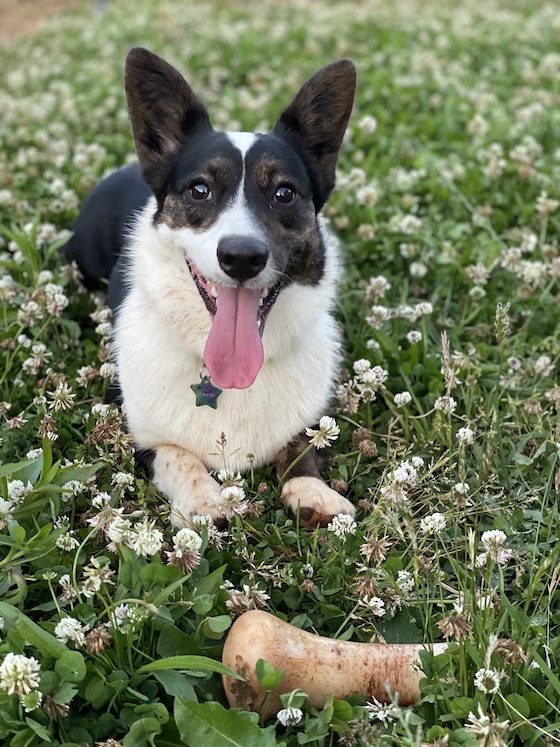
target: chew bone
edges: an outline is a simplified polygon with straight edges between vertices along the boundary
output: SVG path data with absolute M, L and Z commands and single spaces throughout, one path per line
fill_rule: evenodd
M 263 708 L 263 716 L 266 721 L 282 707 L 278 696 L 298 688 L 308 694 L 308 705 L 321 708 L 330 694 L 337 700 L 357 693 L 382 702 L 388 703 L 387 683 L 392 693 L 397 693 L 400 705 L 410 705 L 419 698 L 419 682 L 423 674 L 411 665 L 418 660 L 418 653 L 425 647 L 420 644 L 376 644 L 349 642 L 324 637 L 303 631 L 263 611 L 252 610 L 245 613 L 235 621 L 226 640 L 222 659 L 223 663 L 241 675 L 245 681 L 240 681 L 224 676 L 223 681 L 228 701 L 231 707 L 257 712 L 266 693 L 256 678 L 255 668 L 258 660 L 263 658 L 276 669 L 286 671 L 285 677 L 279 686 L 272 691 Z M 447 644 L 439 643 L 433 646 L 434 653 L 439 654 L 445 650 Z

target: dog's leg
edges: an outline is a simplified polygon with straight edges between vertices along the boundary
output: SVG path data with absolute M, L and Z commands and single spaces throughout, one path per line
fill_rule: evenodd
M 290 467 L 308 446 L 309 438 L 302 433 L 286 446 L 279 454 L 276 461 L 276 470 L 279 478 L 284 480 L 281 497 L 286 506 L 295 514 L 299 510 L 300 522 L 308 527 L 321 526 L 325 528 L 335 515 L 344 514 L 355 515 L 355 509 L 351 502 L 332 489 L 322 480 L 320 471 L 327 459 L 315 447 Z
M 224 523 L 224 513 L 221 505 L 220 486 L 209 474 L 202 461 L 181 447 L 172 445 L 163 445 L 151 450 L 141 450 L 137 458 L 144 466 L 153 482 L 168 498 L 171 504 L 170 520 L 173 524 L 180 527 L 188 525 L 194 515 L 201 514 L 210 514 L 217 524 Z

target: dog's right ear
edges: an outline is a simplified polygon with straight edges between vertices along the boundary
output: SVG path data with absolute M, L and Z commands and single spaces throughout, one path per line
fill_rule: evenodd
M 137 153 L 144 179 L 156 195 L 166 174 L 168 158 L 179 151 L 184 137 L 211 126 L 206 110 L 180 73 L 160 57 L 143 48 L 132 48 L 127 57 L 125 67 L 125 88 L 131 125 Z

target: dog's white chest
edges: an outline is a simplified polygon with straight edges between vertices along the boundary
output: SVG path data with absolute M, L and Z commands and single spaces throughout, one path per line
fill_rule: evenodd
M 331 270 L 317 287 L 292 286 L 282 291 L 267 321 L 263 338 L 265 361 L 253 385 L 246 389 L 224 390 L 217 400 L 217 408 L 196 405 L 196 397 L 190 386 L 199 383 L 203 353 L 211 319 L 177 253 L 158 240 L 152 227 L 147 232 L 139 231 L 135 238 L 132 270 L 134 283 L 119 313 L 115 336 L 115 348 L 128 425 L 139 447 L 152 448 L 167 444 L 180 446 L 197 456 L 210 468 L 244 469 L 270 463 L 287 443 L 327 412 L 337 369 L 339 346 L 337 327 L 329 312 L 335 283 L 336 254 L 331 259 Z

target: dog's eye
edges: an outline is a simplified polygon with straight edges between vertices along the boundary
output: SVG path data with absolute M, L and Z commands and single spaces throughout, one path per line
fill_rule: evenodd
M 196 201 L 206 201 L 212 199 L 212 193 L 209 187 L 205 183 L 199 182 L 201 183 L 196 183 L 190 186 L 188 190 L 189 195 Z
M 290 203 L 294 200 L 296 196 L 296 192 L 290 187 L 286 185 L 281 185 L 276 191 L 274 195 L 274 200 L 279 203 L 284 204 Z

